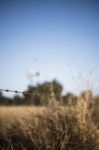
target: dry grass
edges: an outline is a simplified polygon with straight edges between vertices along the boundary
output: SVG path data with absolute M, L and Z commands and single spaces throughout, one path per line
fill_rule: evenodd
M 56 150 L 98 150 L 99 148 L 99 129 L 98 129 L 96 124 L 93 123 L 92 116 L 93 109 L 92 105 L 90 108 L 90 102 L 89 98 L 90 97 L 86 98 L 79 97 L 79 98 L 78 102 L 76 106 L 70 106 L 62 107 L 58 106 L 50 107 L 52 106 L 44 107 L 25 107 L 27 106 L 21 107 L 0 107 L 0 149 L 3 150 Z

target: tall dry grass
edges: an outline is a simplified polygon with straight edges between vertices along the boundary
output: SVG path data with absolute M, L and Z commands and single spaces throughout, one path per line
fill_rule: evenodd
M 82 96 L 78 97 L 77 105 L 73 106 L 68 106 L 64 107 L 57 105 L 55 105 L 55 102 L 46 107 L 0 107 L 0 149 L 3 150 L 57 150 L 98 150 L 99 148 L 99 130 L 97 126 L 94 122 L 92 117 L 93 109 L 93 104 L 90 97 L 87 92 L 86 96 Z

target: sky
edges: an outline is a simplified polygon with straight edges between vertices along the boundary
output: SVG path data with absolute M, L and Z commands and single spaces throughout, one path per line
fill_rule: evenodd
M 95 92 L 99 92 L 99 56 L 99 0 L 35 0 L 0 0 L 0 88 L 18 90 L 24 91 L 29 84 L 35 85 L 38 83 L 42 83 L 45 81 L 51 81 L 56 78 L 64 87 L 64 93 L 69 91 L 77 93 L 85 89 L 91 88 Z M 32 83 L 29 77 L 33 74 Z M 34 76 L 38 72 L 41 74 L 38 76 Z M 13 96 L 11 94 L 6 96 Z

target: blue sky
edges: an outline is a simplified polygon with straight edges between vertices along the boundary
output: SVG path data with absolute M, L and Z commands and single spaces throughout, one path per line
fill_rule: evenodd
M 33 79 L 33 84 L 34 84 L 48 80 L 52 81 L 51 80 L 55 78 L 63 84 L 64 88 L 64 92 L 72 91 L 73 92 L 78 92 L 86 88 L 90 87 L 99 92 L 98 87 L 99 89 L 99 74 L 99 38 L 99 4 L 98 0 L 35 0 L 0 0 L 0 88 L 5 88 L 21 90 L 25 90 L 30 83 L 29 79 L 27 77 L 27 71 L 32 70 L 34 74 L 38 71 L 40 72 L 40 76 Z

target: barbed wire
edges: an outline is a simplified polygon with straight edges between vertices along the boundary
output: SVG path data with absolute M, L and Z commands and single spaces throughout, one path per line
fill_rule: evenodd
M 9 92 L 13 93 L 26 95 L 35 96 L 40 96 L 41 94 L 37 92 L 33 93 L 34 92 L 28 92 L 15 90 L 7 89 L 0 89 L 1 92 Z

